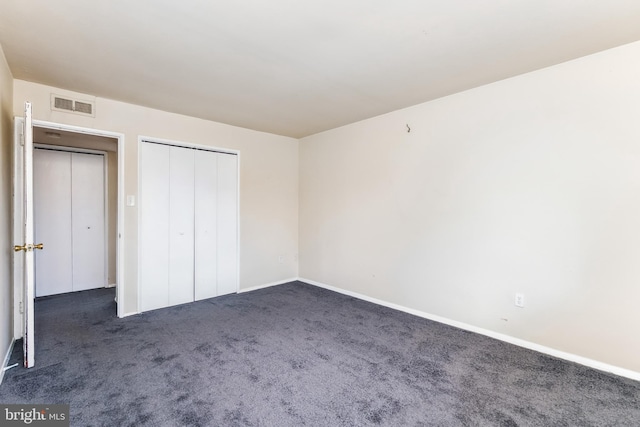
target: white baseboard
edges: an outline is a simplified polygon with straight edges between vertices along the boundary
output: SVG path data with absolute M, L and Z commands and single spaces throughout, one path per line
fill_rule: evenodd
M 123 318 L 136 315 L 140 313 L 138 312 L 129 312 L 124 314 L 120 317 L 118 318 Z
M 6 367 L 8 366 L 8 363 L 10 359 L 15 342 L 15 339 L 12 339 L 5 355 L 0 372 L 0 385 L 2 384 Z
M 293 277 L 295 278 L 290 278 L 285 280 L 274 282 L 269 283 L 252 287 L 248 288 L 239 289 L 238 293 L 244 293 L 253 291 L 265 288 L 276 286 L 288 283 L 299 280 L 297 277 Z
M 493 331 L 450 319 L 388 302 L 350 291 L 339 288 L 319 282 L 304 278 L 298 278 L 299 281 L 373 303 L 448 325 L 479 334 L 535 351 L 582 365 L 595 369 L 631 379 L 633 380 L 640 381 L 640 372 L 634 371 L 562 351 Z
M 243 293 L 250 292 L 256 290 L 270 287 L 292 282 L 298 280 L 298 277 L 288 279 L 284 280 L 265 284 L 243 289 L 238 290 L 238 293 Z M 121 318 L 127 317 L 139 314 L 139 312 L 132 312 L 128 313 L 125 313 Z

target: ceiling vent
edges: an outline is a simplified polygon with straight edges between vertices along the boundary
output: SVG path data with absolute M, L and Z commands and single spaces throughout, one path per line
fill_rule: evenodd
M 53 94 L 51 96 L 51 109 L 54 111 L 69 112 L 87 116 L 95 117 L 95 101 L 78 100 Z

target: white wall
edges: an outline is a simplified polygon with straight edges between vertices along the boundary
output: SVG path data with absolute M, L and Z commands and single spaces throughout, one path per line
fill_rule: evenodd
M 85 117 L 70 113 L 55 112 L 50 110 L 50 93 L 85 98 L 89 96 L 29 82 L 14 80 L 14 114 L 21 114 L 25 100 L 33 103 L 35 119 L 121 133 L 125 134 L 125 194 L 137 196 L 138 136 L 141 135 L 231 149 L 240 151 L 240 289 L 297 277 L 297 263 L 293 259 L 297 253 L 298 229 L 298 143 L 295 139 L 263 133 L 101 98 L 96 99 L 96 118 Z M 138 214 L 137 207 L 125 207 L 124 230 L 125 264 L 124 268 L 125 314 L 137 311 L 137 252 Z M 283 264 L 278 261 L 281 255 L 285 256 Z
M 300 276 L 333 286 L 637 372 L 640 372 L 640 308 L 640 77 L 640 46 L 639 42 L 301 139 L 300 146 Z M 514 293 L 525 293 L 526 308 L 514 307 Z
M 11 276 L 13 261 L 13 257 L 11 249 L 13 245 L 12 238 L 12 195 L 12 163 L 13 127 L 12 120 L 13 78 L 8 66 L 2 47 L 0 45 L 0 180 L 1 184 L 0 195 L 0 368 L 12 339 L 12 281 Z

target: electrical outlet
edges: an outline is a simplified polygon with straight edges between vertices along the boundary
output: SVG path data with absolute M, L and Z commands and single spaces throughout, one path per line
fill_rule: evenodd
M 522 308 L 525 305 L 524 294 L 520 293 L 516 293 L 515 296 L 515 305 Z

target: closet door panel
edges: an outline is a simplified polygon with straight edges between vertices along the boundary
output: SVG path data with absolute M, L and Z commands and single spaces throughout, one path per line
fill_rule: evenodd
M 237 258 L 238 243 L 237 238 L 237 200 L 238 196 L 237 189 L 238 164 L 236 155 L 224 154 L 218 154 L 218 175 L 217 216 L 218 220 L 217 233 L 218 295 L 232 293 L 237 291 L 238 284 L 237 269 L 238 271 Z
M 141 299 L 140 304 L 141 311 L 145 311 L 168 306 L 169 302 L 169 192 L 170 170 L 170 147 L 157 144 L 143 143 L 140 146 L 140 191 L 139 198 L 140 220 L 140 248 L 139 252 L 140 284 Z
M 170 147 L 170 175 L 169 190 L 170 194 L 169 235 L 169 305 L 175 305 L 194 301 L 194 156 L 195 150 L 177 147 Z
M 104 156 L 84 153 L 71 153 L 72 199 L 72 219 L 73 269 L 73 291 L 92 289 L 106 286 L 105 263 L 105 233 Z
M 195 287 L 195 300 L 200 300 L 217 296 L 217 162 L 218 154 L 214 152 L 202 151 L 196 151 L 195 164 Z
M 39 149 L 35 149 L 33 155 L 34 205 L 35 243 L 44 243 L 44 249 L 40 251 L 35 251 L 35 297 L 72 292 L 71 192 L 71 153 Z

